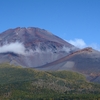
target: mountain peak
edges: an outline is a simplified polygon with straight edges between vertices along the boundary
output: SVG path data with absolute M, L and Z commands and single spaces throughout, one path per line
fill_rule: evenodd
M 44 29 L 41 29 L 37 27 L 18 27 L 14 29 L 13 30 L 17 32 L 20 31 L 27 31 L 27 33 L 32 33 L 33 32 L 34 34 L 34 31 L 43 32 L 48 32 L 45 34 L 48 34 L 53 35 L 53 34 Z
M 35 45 L 38 41 L 38 43 L 45 42 L 49 43 L 48 42 L 50 43 L 51 42 L 55 43 L 59 46 L 63 46 L 72 47 L 74 46 L 72 45 L 60 38 L 47 31 L 44 29 L 42 29 L 34 27 L 27 27 L 29 28 L 22 27 L 18 27 L 16 28 L 7 30 L 0 34 L 0 39 L 1 37 L 2 42 L 6 41 L 10 43 L 10 42 L 14 42 L 18 41 L 24 43 L 24 45 L 27 43 L 33 43 L 34 44 L 35 42 Z

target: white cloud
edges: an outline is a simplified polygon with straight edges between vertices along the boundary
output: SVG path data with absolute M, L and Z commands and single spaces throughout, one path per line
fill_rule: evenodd
M 92 47 L 92 48 L 100 51 L 100 45 L 99 45 L 95 43 L 88 44 L 82 39 L 75 39 L 73 40 L 69 40 L 68 42 L 81 49 L 87 47 Z
M 73 40 L 69 40 L 68 42 L 79 48 L 83 48 L 87 46 L 85 42 L 83 41 L 85 40 L 79 39 L 75 39 Z
M 23 44 L 18 42 L 16 42 L 14 43 L 6 44 L 0 47 L 0 53 L 12 52 L 15 53 L 24 55 L 25 53 L 25 48 Z
M 32 49 L 28 49 L 28 51 L 26 51 L 26 49 L 22 43 L 16 42 L 14 43 L 6 44 L 0 47 L 0 53 L 12 52 L 15 53 L 25 55 L 30 55 L 34 53 L 42 53 L 52 52 L 52 50 L 51 49 L 47 49 L 46 52 L 45 51 L 41 51 L 39 47 L 35 49 L 37 50 L 33 51 Z M 97 44 L 93 43 L 89 45 L 86 44 L 83 39 L 76 39 L 72 40 L 69 40 L 68 42 L 79 48 L 82 48 L 80 49 L 87 47 L 91 47 L 95 49 L 100 51 L 100 46 Z M 73 50 L 76 48 L 70 48 L 72 49 L 65 47 L 61 48 L 63 49 L 59 48 L 58 47 L 57 52 L 62 51 L 66 51 L 68 53 L 71 51 L 69 50 Z
M 27 48 L 27 51 L 26 48 L 25 49 L 24 44 L 17 42 L 14 43 L 6 44 L 2 46 L 0 46 L 0 53 L 3 53 L 12 52 L 17 54 L 26 55 L 26 56 L 31 55 L 35 53 L 52 53 L 52 49 L 46 49 L 46 51 L 42 51 L 38 46 L 36 49 L 37 50 L 34 50 Z M 64 48 L 57 48 L 57 50 L 54 50 L 57 52 L 64 51 L 68 53 L 69 53 L 71 49 L 66 47 L 62 47 Z

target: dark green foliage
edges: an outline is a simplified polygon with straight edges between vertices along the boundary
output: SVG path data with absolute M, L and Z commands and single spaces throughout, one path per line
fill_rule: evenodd
M 0 64 L 0 100 L 99 100 L 100 96 L 100 86 L 99 84 L 95 84 L 87 82 L 84 76 L 80 74 L 75 72 L 65 71 L 48 72 L 38 71 L 30 68 L 26 68 L 16 67 L 12 65 L 6 64 Z

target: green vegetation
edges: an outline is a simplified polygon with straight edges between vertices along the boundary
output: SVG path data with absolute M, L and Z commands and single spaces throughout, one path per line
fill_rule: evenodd
M 80 74 L 75 72 L 65 71 L 61 71 L 51 72 L 41 71 L 35 70 L 31 68 L 23 68 L 19 66 L 15 67 L 14 65 L 6 64 L 0 64 L 0 100 L 100 100 L 100 85 L 98 84 L 91 83 L 86 81 L 85 77 L 84 76 Z

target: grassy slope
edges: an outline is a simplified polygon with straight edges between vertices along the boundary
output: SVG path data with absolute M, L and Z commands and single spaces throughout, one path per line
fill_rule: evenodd
M 54 98 L 54 100 L 61 100 L 62 97 L 62 100 L 65 98 L 65 100 L 67 99 L 72 100 L 76 98 L 77 100 L 81 98 L 81 100 L 83 99 L 84 100 L 88 99 L 95 100 L 96 98 L 100 98 L 100 85 L 98 84 L 96 84 L 90 83 L 86 81 L 84 76 L 80 74 L 74 72 L 66 71 L 47 72 L 39 71 L 33 69 L 27 68 L 16 67 L 12 65 L 6 64 L 0 64 L 0 100 L 36 100 L 40 99 L 39 100 L 44 98 L 48 100 Z

